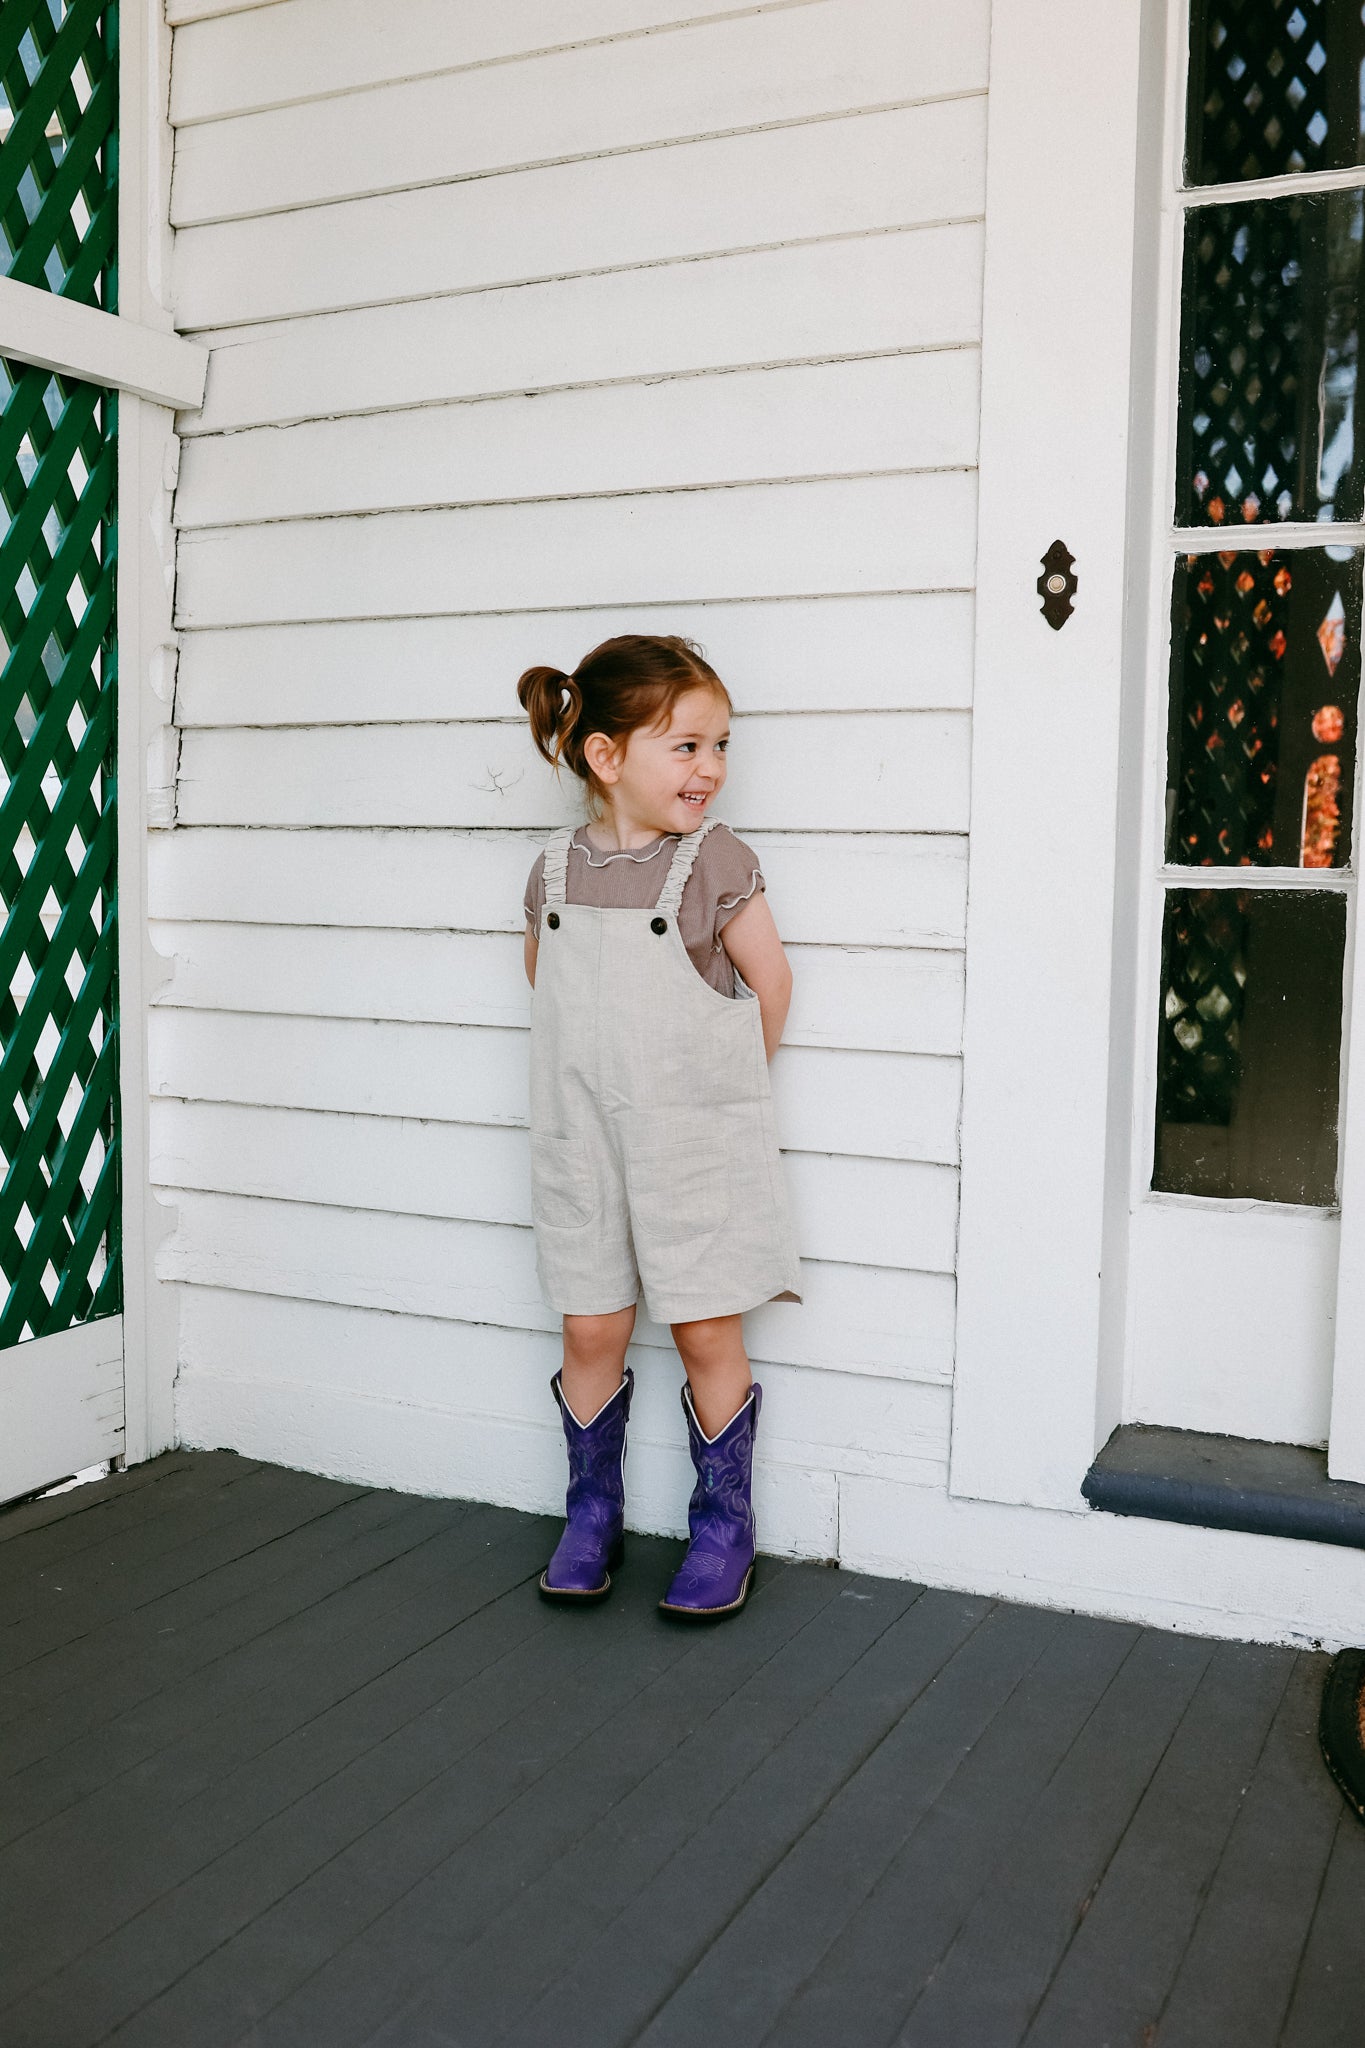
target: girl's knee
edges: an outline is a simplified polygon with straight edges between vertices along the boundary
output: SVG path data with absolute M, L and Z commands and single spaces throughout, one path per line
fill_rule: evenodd
M 670 1325 L 675 1344 L 688 1367 L 705 1371 L 708 1364 L 729 1362 L 742 1347 L 741 1319 L 737 1314 Z

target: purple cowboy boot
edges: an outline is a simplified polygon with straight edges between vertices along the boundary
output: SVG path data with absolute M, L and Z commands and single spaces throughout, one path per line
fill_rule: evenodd
M 689 1619 L 711 1619 L 739 1611 L 747 1598 L 752 1578 L 756 1546 L 751 1494 L 752 1454 L 763 1389 L 755 1382 L 741 1409 L 714 1439 L 704 1436 L 692 1405 L 690 1386 L 685 1381 L 681 1394 L 697 1481 L 689 1506 L 690 1545 L 660 1607 L 667 1614 Z
M 605 1597 L 611 1588 L 610 1567 L 618 1562 L 623 1550 L 624 1498 L 623 1469 L 626 1446 L 626 1426 L 633 1389 L 633 1371 L 627 1368 L 621 1385 L 586 1425 L 579 1423 L 566 1403 L 558 1371 L 549 1384 L 560 1409 L 567 1444 L 570 1476 L 566 1499 L 567 1521 L 563 1535 L 538 1584 L 543 1596 L 552 1599 L 590 1603 Z

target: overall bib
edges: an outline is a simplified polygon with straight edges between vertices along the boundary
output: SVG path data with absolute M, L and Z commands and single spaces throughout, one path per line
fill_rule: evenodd
M 632 1305 L 643 1291 L 649 1316 L 665 1324 L 739 1313 L 770 1299 L 799 1300 L 799 1271 L 781 1176 L 759 1002 L 740 981 L 736 998 L 723 997 L 696 973 L 678 930 L 678 907 L 701 842 L 715 819 L 680 840 L 654 908 L 599 908 L 565 901 L 570 830 L 555 834 L 544 853 L 545 900 L 532 1005 L 531 1058 L 532 1211 L 540 1282 L 547 1304 L 562 1314 L 604 1314 Z

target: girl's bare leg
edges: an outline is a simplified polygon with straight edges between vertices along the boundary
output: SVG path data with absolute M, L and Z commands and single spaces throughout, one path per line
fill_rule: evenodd
M 586 1425 L 622 1384 L 626 1352 L 637 1314 L 634 1304 L 607 1315 L 565 1315 L 563 1319 L 563 1360 L 561 1380 L 562 1392 L 575 1419 Z
M 743 1340 L 740 1314 L 671 1324 L 672 1333 L 687 1373 L 698 1422 L 707 1437 L 715 1437 L 736 1415 L 746 1399 L 753 1380 Z

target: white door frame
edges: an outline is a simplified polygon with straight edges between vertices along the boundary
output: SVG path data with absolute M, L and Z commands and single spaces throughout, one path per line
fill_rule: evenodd
M 1142 876 L 1155 723 L 1153 672 L 1166 641 L 1171 359 L 1178 342 L 1165 187 L 1180 176 L 1186 0 L 1111 0 L 1103 9 L 997 0 L 993 17 L 983 361 L 982 471 L 959 1257 L 959 1326 L 950 1489 L 956 1494 L 1085 1512 L 1078 1488 L 1095 1452 L 1123 1417 L 1132 1189 L 1149 1153 L 1146 1111 L 1154 1022 L 1143 996 L 1152 942 Z M 1333 1476 L 1365 1480 L 1365 1089 L 1348 1090 L 1350 1025 L 1365 1028 L 1365 987 L 1346 991 L 1341 1138 L 1342 1211 L 1330 1453 Z M 1057 636 L 1037 617 L 1037 557 L 1054 536 L 1073 548 L 1079 581 L 1075 615 Z M 1355 948 L 1354 980 L 1365 983 L 1365 947 Z M 1357 178 L 1315 178 L 1315 189 Z
M 30 1431 L 36 1485 L 61 1474 L 39 1470 L 64 1408 L 83 1400 L 98 1444 L 114 1437 L 109 1375 L 121 1348 L 124 1380 L 124 1455 L 132 1463 L 172 1443 L 176 1334 L 173 1292 L 154 1278 L 155 1250 L 167 1228 L 166 1212 L 152 1194 L 148 1174 L 147 1007 L 156 983 L 158 958 L 148 940 L 146 833 L 160 817 L 148 767 L 162 758 L 172 719 L 175 643 L 172 627 L 174 409 L 202 403 L 208 352 L 175 336 L 166 292 L 171 134 L 164 117 L 169 88 L 169 35 L 158 0 L 123 0 L 120 9 L 119 311 L 117 315 L 69 303 L 39 288 L 0 279 L 0 354 L 116 389 L 121 393 L 118 438 L 118 833 L 123 1315 L 32 1343 L 43 1350 L 42 1376 L 23 1375 L 10 1422 L 15 1437 Z M 29 1347 L 5 1354 L 13 1362 Z
M 1085 1512 L 1079 1488 L 1096 1448 L 1120 1418 L 1128 1128 L 1132 1083 L 1133 945 L 1118 848 L 1136 845 L 1135 794 L 1121 769 L 1134 755 L 1133 713 L 1141 708 L 1151 479 L 1151 388 L 1155 338 L 1149 298 L 1134 282 L 1155 276 L 1157 166 L 1165 69 L 1164 9 L 1159 0 L 994 0 L 989 115 L 978 563 L 957 1350 L 950 1487 L 955 1494 Z M 1044 550 L 1059 537 L 1076 557 L 1075 613 L 1057 633 L 1042 619 L 1036 585 Z

